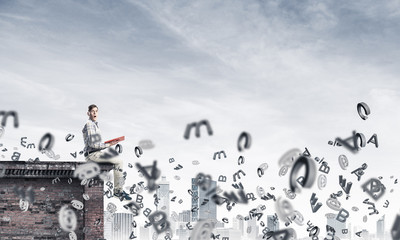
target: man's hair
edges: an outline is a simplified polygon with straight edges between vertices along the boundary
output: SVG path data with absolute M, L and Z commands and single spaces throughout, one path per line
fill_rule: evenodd
M 93 108 L 98 108 L 95 104 L 91 104 L 92 105 L 89 105 L 88 109 L 89 113 Z

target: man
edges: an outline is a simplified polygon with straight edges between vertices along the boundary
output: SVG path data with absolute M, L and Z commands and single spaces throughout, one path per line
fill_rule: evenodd
M 97 120 L 98 116 L 98 108 L 94 103 L 88 107 L 88 113 L 89 118 L 82 131 L 85 145 L 84 151 L 85 153 L 86 161 L 91 161 L 100 163 L 105 162 L 113 163 L 115 165 L 114 174 L 114 196 L 119 197 L 122 202 L 123 197 L 130 201 L 131 199 L 128 194 L 124 192 L 120 183 L 121 178 L 123 178 L 122 170 L 123 168 L 123 161 L 122 161 L 116 157 L 105 157 L 105 153 L 100 150 L 103 150 L 118 143 L 118 141 L 114 141 L 110 143 L 103 143 L 101 139 L 101 133 L 98 124 Z

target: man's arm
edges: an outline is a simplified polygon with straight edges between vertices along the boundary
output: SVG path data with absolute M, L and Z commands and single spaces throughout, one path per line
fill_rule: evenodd
M 100 134 L 96 133 L 94 124 L 90 122 L 89 121 L 86 125 L 87 135 L 88 142 L 88 146 L 94 149 L 104 149 L 110 146 L 110 144 L 103 143 L 101 140 L 101 138 Z

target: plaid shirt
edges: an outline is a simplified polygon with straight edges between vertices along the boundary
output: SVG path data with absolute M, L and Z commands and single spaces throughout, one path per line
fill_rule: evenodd
M 82 131 L 84 140 L 85 148 L 84 146 L 84 151 L 89 153 L 90 152 L 107 148 L 109 145 L 108 143 L 106 144 L 101 141 L 101 132 L 98 126 L 98 122 L 93 121 L 89 119 L 85 125 Z

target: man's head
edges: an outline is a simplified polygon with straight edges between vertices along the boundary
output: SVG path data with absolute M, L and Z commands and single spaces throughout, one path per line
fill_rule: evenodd
M 87 113 L 89 117 L 92 121 L 97 121 L 98 109 L 98 108 L 95 104 L 91 104 L 88 108 L 88 112 Z

